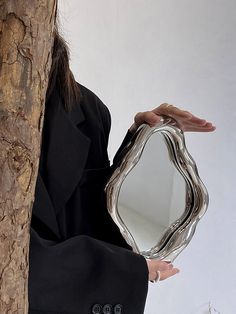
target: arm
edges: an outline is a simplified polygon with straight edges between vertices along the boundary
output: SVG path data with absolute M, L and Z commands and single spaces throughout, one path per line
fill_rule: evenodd
M 110 125 L 109 121 L 106 117 L 107 111 L 106 107 L 98 104 L 92 94 L 84 89 L 83 115 L 86 120 L 78 126 L 79 130 L 77 131 L 73 122 L 66 117 L 63 111 L 59 110 L 47 117 L 47 134 L 51 141 L 44 147 L 47 163 L 42 159 L 41 167 L 46 173 L 36 186 L 35 199 L 33 210 L 33 215 L 37 214 L 37 219 L 33 219 L 31 226 L 29 277 L 29 292 L 30 314 L 50 314 L 54 313 L 72 314 L 76 313 L 85 314 L 92 313 L 93 304 L 110 305 L 122 304 L 124 314 L 143 314 L 148 285 L 148 270 L 146 261 L 143 257 L 122 246 L 122 236 L 116 233 L 115 225 L 109 220 L 109 215 L 106 211 L 103 189 L 103 178 L 105 174 L 101 168 L 107 164 L 107 156 L 106 147 Z M 53 179 L 51 175 L 55 162 L 59 166 L 55 169 L 59 171 L 61 166 L 64 174 L 53 181 L 53 187 L 62 186 L 66 189 L 70 183 L 70 197 L 64 202 L 57 203 L 61 195 L 50 190 L 48 182 Z M 83 148 L 83 141 L 77 142 L 82 137 L 89 137 L 90 147 L 86 165 L 83 169 L 78 180 L 75 176 L 77 164 L 75 157 L 79 158 Z M 63 147 L 62 153 L 65 158 L 59 162 L 55 155 L 55 140 L 58 147 Z M 67 186 L 63 185 L 65 177 L 69 172 L 73 179 L 73 186 L 68 179 Z M 58 103 L 58 99 L 51 98 L 52 107 Z M 48 153 L 53 150 L 53 158 Z M 76 150 L 72 147 L 77 143 Z M 71 145 L 66 145 L 68 139 Z M 74 158 L 69 158 L 72 153 Z M 60 204 L 60 208 L 55 207 Z
M 97 303 L 102 305 L 109 304 L 113 305 L 117 304 L 121 304 L 123 308 L 123 312 L 127 314 L 143 314 L 148 287 L 148 271 L 145 259 L 141 256 L 123 248 L 86 236 L 80 235 L 59 243 L 43 239 L 31 228 L 30 259 L 29 288 L 30 314 L 46 314 L 50 311 L 61 311 L 58 313 L 82 313 L 80 314 L 92 313 L 91 308 Z

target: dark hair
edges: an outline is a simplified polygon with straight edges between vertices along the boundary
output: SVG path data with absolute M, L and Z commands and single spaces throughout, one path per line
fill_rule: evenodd
M 50 71 L 47 91 L 46 98 L 47 99 L 49 98 L 52 91 L 55 87 L 57 88 L 62 100 L 65 110 L 69 112 L 73 104 L 79 102 L 80 98 L 80 91 L 78 83 L 75 80 L 74 76 L 69 67 L 69 49 L 67 43 L 59 33 L 58 29 L 58 25 L 56 21 L 54 32 L 54 41 L 52 51 L 52 62 Z

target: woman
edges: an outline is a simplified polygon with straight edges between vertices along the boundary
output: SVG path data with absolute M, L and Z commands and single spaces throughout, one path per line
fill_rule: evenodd
M 104 185 L 113 168 L 110 164 L 107 153 L 107 147 L 111 121 L 109 111 L 99 98 L 89 90 L 76 82 L 69 68 L 69 59 L 68 48 L 56 29 L 55 32 L 51 70 L 47 94 L 39 169 L 36 186 L 31 225 L 29 288 L 29 296 L 30 314 L 36 314 L 62 313 L 67 314 L 108 313 L 142 314 L 144 310 L 148 287 L 148 280 L 154 280 L 159 276 L 161 281 L 176 274 L 179 270 L 170 263 L 154 260 L 148 260 L 132 251 L 130 246 L 126 243 L 108 213 L 105 200 Z M 185 131 L 197 131 L 206 132 L 215 130 L 212 124 L 189 113 L 167 104 L 163 104 L 153 110 L 139 113 L 135 116 L 134 121 L 114 159 L 113 166 L 119 161 L 119 153 L 140 124 L 145 123 L 152 125 L 156 124 L 160 119 L 160 115 L 169 115 L 176 119 Z

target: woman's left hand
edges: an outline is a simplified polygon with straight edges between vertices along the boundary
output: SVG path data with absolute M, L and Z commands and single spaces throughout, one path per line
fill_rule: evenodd
M 158 107 L 150 111 L 136 113 L 134 120 L 134 123 L 129 130 L 134 133 L 141 124 L 146 123 L 152 126 L 156 125 L 160 120 L 162 115 L 171 117 L 177 121 L 181 129 L 185 132 L 189 131 L 202 132 L 211 132 L 215 130 L 215 126 L 210 122 L 204 119 L 195 116 L 191 113 L 187 111 L 178 108 L 172 105 L 164 103 Z

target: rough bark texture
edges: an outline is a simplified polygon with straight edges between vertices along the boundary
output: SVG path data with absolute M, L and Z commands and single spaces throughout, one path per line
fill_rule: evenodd
M 51 63 L 52 33 L 55 21 L 57 0 L 0 0 L 0 313 L 16 314 L 23 314 L 28 313 L 28 258 L 29 230 L 33 200 L 39 160 L 41 136 L 44 114 L 44 104 L 49 72 Z

